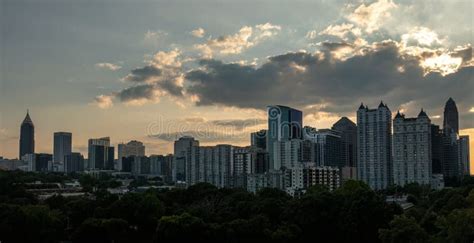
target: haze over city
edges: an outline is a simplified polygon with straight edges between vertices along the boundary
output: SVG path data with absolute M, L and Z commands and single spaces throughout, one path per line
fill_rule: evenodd
M 208 1 L 202 2 L 140 1 L 136 2 L 42 1 L 2 1 L 0 112 L 0 157 L 17 158 L 20 126 L 28 108 L 36 129 L 36 151 L 51 153 L 53 133 L 57 131 L 73 132 L 73 150 L 87 154 L 87 139 L 109 135 L 113 145 L 135 139 L 145 142 L 148 154 L 163 154 L 172 152 L 172 143 L 180 134 L 195 133 L 205 128 L 205 136 L 197 137 L 204 146 L 224 143 L 249 145 L 249 133 L 267 127 L 266 106 L 276 104 L 287 105 L 302 110 L 304 125 L 327 129 L 343 115 L 354 121 L 359 103 L 377 106 L 382 99 L 390 108 L 394 117 L 398 109 L 408 116 L 416 116 L 422 107 L 434 124 L 442 125 L 444 103 L 453 96 L 459 109 L 460 134 L 470 135 L 472 152 L 474 132 L 474 91 L 472 48 L 472 1 L 364 1 L 235 2 L 227 1 L 218 4 Z

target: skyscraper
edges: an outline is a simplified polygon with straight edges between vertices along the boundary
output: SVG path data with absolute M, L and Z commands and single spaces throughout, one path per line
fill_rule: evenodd
M 286 141 L 294 139 L 302 139 L 302 112 L 298 110 L 288 107 L 279 105 L 267 107 L 268 121 L 267 144 L 267 149 L 269 153 L 269 159 L 270 169 L 274 170 L 278 170 L 282 167 L 281 161 L 276 160 L 274 151 L 277 145 L 278 146 L 280 145 L 276 142 Z
M 357 159 L 357 125 L 346 117 L 343 117 L 335 123 L 332 127 L 332 129 L 340 132 L 342 140 L 342 146 L 341 148 L 342 158 L 344 162 L 344 166 L 349 167 L 355 167 Z
M 102 137 L 104 138 L 93 139 L 89 139 L 88 144 L 88 169 L 93 170 L 114 170 L 114 147 L 110 145 L 110 137 Z
M 64 164 L 65 158 L 65 156 L 70 155 L 72 150 L 72 134 L 68 132 L 55 132 L 54 135 L 53 159 L 54 163 Z
M 29 114 L 28 110 L 26 116 L 24 119 L 21 125 L 20 133 L 19 148 L 19 159 L 21 159 L 24 155 L 29 154 L 33 154 L 35 151 L 34 129 L 34 125 L 29 115 Z
M 443 128 L 446 134 L 450 132 L 454 132 L 459 135 L 459 129 L 458 112 L 457 107 L 455 101 L 451 98 L 449 98 L 445 105 L 444 111 L 444 115 Z
M 459 177 L 462 173 L 462 169 L 460 163 L 458 138 L 459 140 L 459 127 L 458 112 L 457 107 L 455 101 L 451 98 L 449 98 L 445 105 L 444 111 L 443 130 L 443 174 L 445 178 Z
M 393 121 L 393 126 L 394 130 L 393 137 L 394 154 L 393 159 L 393 176 L 394 184 L 402 186 L 411 183 L 415 183 L 428 185 L 431 183 L 432 167 L 432 163 L 431 122 L 429 118 L 422 109 L 417 118 L 406 118 L 402 113 L 398 112 Z
M 381 102 L 377 109 L 370 109 L 361 105 L 357 112 L 357 136 L 358 140 L 357 144 L 358 148 L 358 157 L 357 164 L 358 178 L 368 184 L 373 189 L 384 189 L 391 184 L 392 155 L 391 132 L 391 112 L 387 106 Z

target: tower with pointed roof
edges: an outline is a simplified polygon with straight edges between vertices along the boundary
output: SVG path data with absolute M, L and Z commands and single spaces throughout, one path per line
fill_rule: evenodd
M 21 159 L 24 155 L 29 154 L 33 154 L 35 151 L 34 130 L 34 125 L 30 117 L 29 112 L 27 109 L 27 113 L 21 125 L 20 131 L 19 150 L 19 159 Z
M 444 112 L 443 130 L 447 133 L 454 132 L 459 135 L 459 123 L 458 112 L 456 104 L 454 100 L 450 97 L 446 103 L 445 105 Z

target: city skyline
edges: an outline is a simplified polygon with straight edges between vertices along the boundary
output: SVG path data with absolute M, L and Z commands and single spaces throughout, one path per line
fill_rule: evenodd
M 388 103 L 393 113 L 399 109 L 408 116 L 416 116 L 423 107 L 433 123 L 442 126 L 444 102 L 452 96 L 458 104 L 460 134 L 470 135 L 472 152 L 474 132 L 474 104 L 472 74 L 472 27 L 471 4 L 466 1 L 436 1 L 429 3 L 381 0 L 355 3 L 351 1 L 316 1 L 297 4 L 283 3 L 277 6 L 266 1 L 256 2 L 258 9 L 247 4 L 223 3 L 222 7 L 209 3 L 190 3 L 148 2 L 133 6 L 125 3 L 54 3 L 46 1 L 36 5 L 23 1 L 4 1 L 1 19 L 3 28 L 2 71 L 0 90 L 0 156 L 14 158 L 18 156 L 19 125 L 28 108 L 35 125 L 36 153 L 52 153 L 54 131 L 73 132 L 73 150 L 86 155 L 88 138 L 110 136 L 113 145 L 132 140 L 142 141 L 146 145 L 148 154 L 165 154 L 170 152 L 178 128 L 156 132 L 156 123 L 173 124 L 192 132 L 203 126 L 209 127 L 210 139 L 200 139 L 202 145 L 225 143 L 249 145 L 249 134 L 266 127 L 266 106 L 273 104 L 287 105 L 303 110 L 303 123 L 318 128 L 329 128 L 341 117 L 346 116 L 355 121 L 355 109 L 362 100 L 373 108 L 382 100 Z M 120 17 L 130 12 L 140 12 L 141 17 L 124 20 Z M 207 16 L 211 13 L 221 20 L 214 24 Z M 253 121 L 254 125 L 242 130 L 242 125 Z M 260 7 L 268 10 L 263 13 L 255 13 Z M 231 130 L 234 136 L 221 133 Z M 434 11 L 440 18 L 432 17 Z
M 202 139 L 206 140 L 206 136 L 217 136 L 213 132 L 209 133 L 208 128 L 203 128 L 205 129 L 193 131 L 192 133 L 186 131 L 174 133 L 174 137 L 168 137 L 170 146 L 174 146 L 173 145 L 174 138 L 176 140 L 190 136 L 195 139 L 199 142 L 201 138 Z M 252 134 L 260 131 L 251 129 L 259 122 L 257 121 L 252 122 L 250 119 L 245 122 L 247 123 L 242 123 L 240 129 L 246 130 L 247 129 L 250 131 L 245 137 L 246 140 L 242 144 L 213 142 L 203 144 L 206 146 L 224 145 L 228 144 L 234 146 L 250 146 L 252 142 Z M 132 139 L 127 140 L 123 142 L 113 142 L 113 140 L 107 136 L 98 139 L 110 139 L 110 146 L 114 147 L 120 151 L 120 146 L 123 146 L 125 142 L 132 143 L 141 143 L 141 141 L 137 141 Z M 142 152 L 142 154 L 147 156 L 154 155 L 160 155 L 173 154 L 172 148 L 170 151 L 155 153 L 151 152 L 147 153 Z M 268 106 L 270 110 L 267 111 L 269 117 L 269 121 L 272 120 L 270 112 L 272 107 L 278 107 L 298 111 L 293 108 L 279 105 L 274 106 Z M 337 124 L 342 119 L 348 119 L 347 117 L 341 117 L 341 118 L 328 127 L 315 127 L 316 129 L 320 130 L 324 130 L 329 128 Z M 29 115 L 29 111 L 27 111 L 27 114 L 24 120 L 21 124 L 25 124 L 25 120 L 27 124 L 33 124 L 33 122 Z M 85 152 L 80 149 L 78 149 L 73 146 L 73 150 L 85 155 L 84 157 L 87 158 L 88 150 L 87 146 Z M 470 167 L 470 173 L 474 175 L 473 161 L 473 157 L 472 152 L 469 157 L 471 166 Z M 447 106 L 453 106 L 453 104 L 456 109 L 456 104 L 451 96 L 445 104 Z M 390 111 L 391 116 L 391 120 L 396 120 L 396 118 L 400 116 L 400 109 L 396 113 Z M 41 153 L 52 154 L 54 151 L 54 146 L 49 150 L 36 152 Z M 67 134 L 71 137 L 71 132 L 54 132 L 54 137 L 59 134 Z M 307 126 L 314 127 L 310 124 L 307 124 L 303 122 L 299 127 Z M 469 138 L 469 133 L 465 134 L 461 133 L 458 135 L 464 136 L 468 136 L 469 140 L 473 140 Z M 362 106 L 365 104 L 361 104 L 359 108 L 367 109 L 368 106 Z M 384 104 L 382 100 L 379 105 L 384 107 L 388 104 Z M 166 134 L 155 134 L 149 136 L 160 136 Z M 119 152 L 116 152 L 117 156 L 117 160 L 120 160 Z M 417 115 L 422 114 L 426 115 L 422 108 L 420 113 Z M 472 141 L 470 144 L 470 151 L 473 147 Z M 269 129 L 265 125 L 261 129 Z M 88 140 L 94 140 L 94 138 L 88 138 Z M 153 148 L 147 147 L 147 149 L 153 150 Z M 349 118 L 350 121 L 355 122 L 350 118 Z M 162 128 L 162 125 L 156 127 Z M 392 128 L 392 137 L 394 133 Z M 433 123 L 434 126 L 439 124 Z M 405 115 L 403 112 L 402 114 L 404 117 Z M 232 136 L 232 133 L 228 134 Z M 143 144 L 140 146 L 144 146 Z

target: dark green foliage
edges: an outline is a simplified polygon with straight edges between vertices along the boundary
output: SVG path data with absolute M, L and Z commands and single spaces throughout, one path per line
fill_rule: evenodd
M 130 193 L 120 196 L 110 194 L 106 189 L 116 186 L 115 179 L 109 176 L 97 178 L 84 175 L 74 175 L 89 193 L 80 197 L 53 196 L 41 202 L 24 188 L 28 183 L 38 180 L 61 183 L 68 179 L 61 175 L 53 174 L 42 175 L 22 172 L 0 172 L 0 242 L 58 242 L 62 241 L 83 242 L 306 242 L 472 242 L 474 238 L 474 181 L 468 178 L 459 181 L 460 187 L 434 191 L 416 184 L 391 188 L 382 192 L 375 192 L 362 182 L 350 180 L 333 192 L 322 186 L 308 188 L 307 193 L 298 198 L 292 198 L 281 190 L 268 188 L 253 194 L 241 189 L 219 189 L 209 184 L 199 183 L 184 190 L 180 189 L 159 191 L 154 189 L 141 193 Z M 408 200 L 416 205 L 404 212 L 398 205 L 385 203 L 385 196 L 394 194 L 409 195 Z

